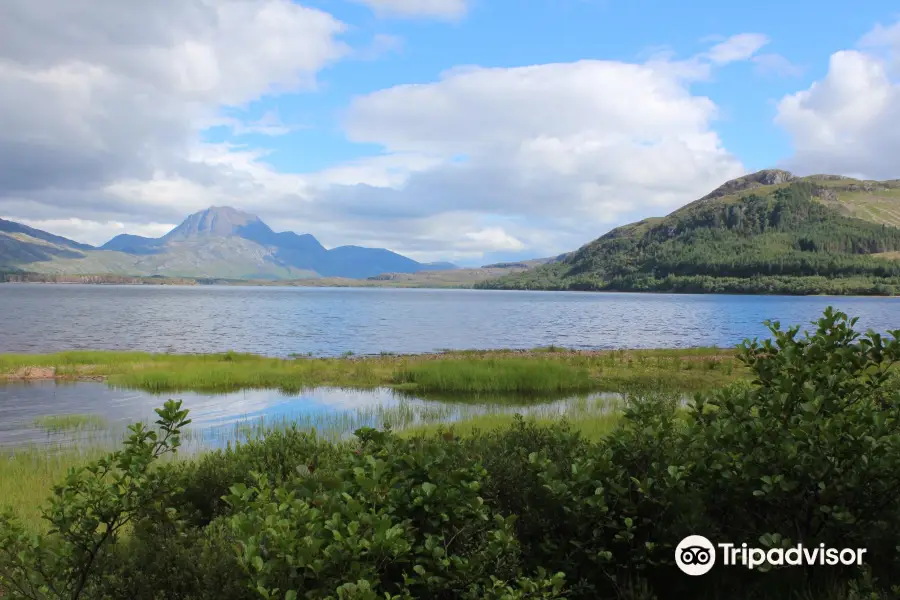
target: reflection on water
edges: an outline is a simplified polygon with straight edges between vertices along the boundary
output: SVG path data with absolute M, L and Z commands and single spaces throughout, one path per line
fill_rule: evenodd
M 217 447 L 254 435 L 263 428 L 294 424 L 332 438 L 345 437 L 362 426 L 381 427 L 388 424 L 397 429 L 418 425 L 449 422 L 485 413 L 520 413 L 541 417 L 611 410 L 621 399 L 620 395 L 608 393 L 559 398 L 528 399 L 520 397 L 480 396 L 460 401 L 428 399 L 386 388 L 368 389 L 315 388 L 296 394 L 273 390 L 249 390 L 225 394 L 182 393 L 166 395 L 112 388 L 97 382 L 56 383 L 51 381 L 0 385 L 0 446 L 51 445 L 78 443 L 113 443 L 121 439 L 130 423 L 155 421 L 154 410 L 170 397 L 181 399 L 190 411 L 191 425 L 184 438 L 188 447 Z M 94 415 L 102 417 L 106 427 L 53 433 L 36 424 L 41 418 L 52 415 Z

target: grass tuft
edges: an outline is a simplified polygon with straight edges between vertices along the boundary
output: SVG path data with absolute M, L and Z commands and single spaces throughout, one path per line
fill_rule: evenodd
M 107 424 L 105 419 L 101 415 L 78 414 L 70 414 L 68 415 L 47 415 L 38 417 L 34 421 L 35 426 L 51 432 L 72 431 L 98 429 L 104 428 Z
M 501 360 L 494 359 L 480 360 L 467 359 L 450 361 L 432 361 L 411 366 L 395 374 L 394 383 L 407 386 L 426 392 L 449 392 L 470 394 L 501 393 L 538 394 L 586 391 L 594 387 L 589 371 L 585 368 L 563 363 L 538 359 L 512 358 Z

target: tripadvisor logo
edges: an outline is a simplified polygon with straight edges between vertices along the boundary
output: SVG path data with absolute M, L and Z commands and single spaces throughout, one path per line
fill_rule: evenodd
M 828 548 L 823 544 L 812 547 L 806 547 L 801 544 L 787 548 L 776 548 L 766 549 L 750 547 L 745 542 L 739 546 L 732 543 L 719 543 L 715 545 L 705 537 L 693 534 L 683 539 L 675 549 L 675 561 L 680 570 L 691 576 L 698 576 L 708 573 L 716 563 L 717 553 L 723 566 L 746 566 L 749 570 L 766 564 L 774 566 L 810 566 L 863 565 L 863 556 L 867 550 L 858 548 Z
M 702 575 L 708 572 L 714 566 L 716 559 L 716 555 L 714 546 L 707 538 L 697 535 L 692 535 L 683 539 L 676 548 L 675 555 L 676 564 L 683 572 L 689 575 L 696 576 Z

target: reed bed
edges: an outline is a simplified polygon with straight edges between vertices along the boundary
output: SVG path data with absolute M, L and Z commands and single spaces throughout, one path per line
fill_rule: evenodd
M 50 432 L 75 431 L 84 430 L 101 429 L 107 426 L 106 419 L 99 415 L 81 414 L 70 414 L 68 415 L 47 415 L 36 418 L 33 423 L 35 426 Z
M 488 393 L 536 393 L 541 394 L 586 391 L 596 386 L 587 367 L 535 358 L 516 358 L 500 359 L 493 358 L 477 360 L 467 359 L 463 360 L 423 362 L 396 372 L 394 383 L 410 386 L 424 392 L 445 392 L 471 394 Z
M 255 388 L 270 388 L 293 392 L 316 386 L 363 387 L 390 386 L 424 392 L 471 393 L 508 392 L 531 393 L 587 391 L 615 391 L 631 386 L 656 386 L 679 391 L 696 391 L 716 387 L 742 377 L 746 372 L 730 352 L 712 348 L 591 352 L 543 348 L 529 351 L 454 351 L 440 354 L 405 356 L 386 355 L 336 358 L 274 358 L 233 352 L 202 355 L 184 355 L 117 352 L 78 351 L 44 355 L 0 354 L 0 379 L 103 379 L 116 386 L 153 392 L 226 392 Z

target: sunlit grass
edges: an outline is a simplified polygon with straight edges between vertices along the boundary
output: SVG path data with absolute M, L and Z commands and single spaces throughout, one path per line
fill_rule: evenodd
M 596 387 L 587 368 L 560 362 L 549 361 L 542 358 L 492 358 L 424 362 L 396 372 L 394 383 L 408 385 L 425 392 L 484 393 L 551 393 L 585 391 Z
M 41 518 L 41 508 L 45 506 L 53 486 L 64 480 L 69 470 L 83 465 L 91 460 L 98 458 L 105 452 L 102 448 L 90 447 L 85 448 L 69 447 L 63 448 L 30 447 L 7 451 L 0 451 L 0 510 L 9 507 L 27 523 L 37 529 L 46 527 Z
M 35 426 L 48 431 L 55 432 L 81 430 L 100 429 L 106 426 L 106 421 L 101 415 L 77 414 L 70 414 L 68 415 L 48 415 L 37 417 L 33 422 Z
M 233 352 L 203 355 L 183 355 L 122 352 L 77 351 L 42 355 L 0 354 L 0 378 L 106 379 L 111 385 L 153 392 L 226 392 L 255 388 L 279 389 L 290 392 L 316 386 L 361 387 L 392 386 L 454 393 L 572 391 L 578 390 L 615 391 L 633 385 L 644 387 L 659 386 L 681 391 L 709 389 L 737 379 L 746 372 L 729 351 L 713 348 L 592 352 L 578 352 L 557 347 L 550 347 L 527 351 L 491 351 L 463 350 L 434 355 L 395 356 L 386 354 L 362 357 L 281 359 Z

